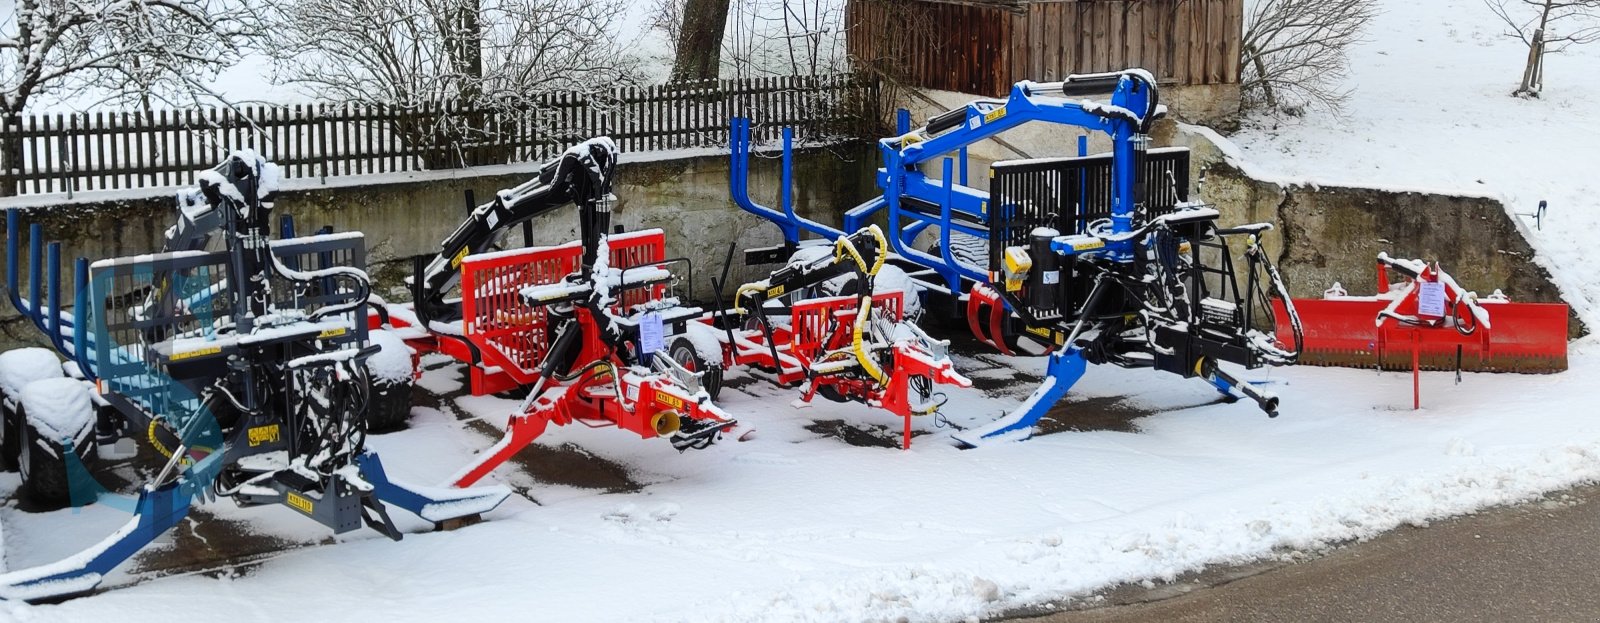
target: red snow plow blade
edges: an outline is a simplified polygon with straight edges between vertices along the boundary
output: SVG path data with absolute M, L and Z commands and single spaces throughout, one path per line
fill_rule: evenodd
M 1382 297 L 1334 296 L 1322 299 L 1294 299 L 1304 333 L 1304 343 L 1298 363 L 1310 365 L 1381 368 L 1387 370 L 1410 370 L 1415 349 L 1417 367 L 1424 370 L 1461 370 L 1487 372 L 1552 373 L 1567 370 L 1568 306 L 1560 303 L 1517 303 L 1492 298 L 1476 301 L 1493 321 L 1466 335 L 1454 330 L 1422 330 L 1392 321 L 1378 322 L 1381 312 L 1391 307 L 1394 299 Z M 1278 339 L 1288 339 L 1288 319 L 1281 301 L 1274 299 L 1274 313 L 1278 320 Z

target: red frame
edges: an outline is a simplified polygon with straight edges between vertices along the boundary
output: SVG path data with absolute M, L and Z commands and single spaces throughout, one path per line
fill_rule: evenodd
M 566 244 L 468 256 L 461 262 L 462 333 L 459 337 L 426 329 L 429 334 L 406 340 L 418 352 L 441 352 L 468 364 L 472 395 L 492 394 L 537 382 L 538 368 L 549 347 L 548 309 L 524 303 L 520 294 L 526 287 L 556 283 L 578 269 L 583 249 L 577 241 Z M 581 345 L 578 368 L 597 361 L 605 364 L 568 382 L 547 382 L 525 412 L 512 414 L 503 439 L 454 478 L 454 487 L 471 486 L 541 435 L 550 424 L 565 425 L 577 421 L 614 425 L 648 439 L 672 433 L 681 418 L 733 422 L 722 411 L 678 383 L 655 376 L 634 376 L 601 340 L 588 339 Z M 608 237 L 610 267 L 624 269 L 661 264 L 665 254 L 665 239 L 662 230 L 647 230 Z M 665 283 L 621 292 L 611 309 L 615 312 L 660 299 L 667 293 Z M 590 310 L 577 306 L 575 316 L 586 336 L 598 336 L 598 325 Z M 397 328 L 411 327 L 409 320 L 391 315 L 391 324 Z M 481 361 L 474 364 L 474 350 Z
M 788 387 L 808 380 L 807 370 L 819 355 L 848 346 L 853 338 L 853 325 L 861 299 L 853 295 L 801 301 L 792 307 L 788 327 L 774 327 L 771 344 L 761 330 L 753 329 L 733 330 L 735 344 L 724 344 L 723 367 L 754 365 L 776 370 L 778 384 Z M 896 346 L 887 385 L 870 380 L 821 375 L 816 377 L 801 400 L 809 403 L 824 385 L 855 401 L 886 409 L 904 419 L 902 448 L 910 448 L 912 407 L 909 396 L 911 376 L 927 376 L 937 383 L 971 387 L 971 381 L 955 372 L 949 360 L 936 362 L 917 349 L 903 344 Z M 903 318 L 903 293 L 897 291 L 873 295 L 873 309 L 883 309 L 896 323 Z M 791 367 L 782 364 L 786 358 L 795 362 Z M 713 318 L 703 317 L 702 322 L 713 324 Z M 739 342 L 748 342 L 750 346 L 741 348 Z M 778 356 L 775 362 L 773 355 L 774 345 Z
M 1398 303 L 1387 297 L 1345 297 L 1325 299 L 1294 299 L 1303 329 L 1303 352 L 1355 366 L 1370 365 L 1371 360 L 1401 362 L 1401 358 L 1389 359 L 1389 353 L 1410 351 L 1409 359 L 1414 378 L 1414 407 L 1420 406 L 1418 369 L 1455 370 L 1457 347 L 1461 349 L 1464 367 L 1493 371 L 1544 372 L 1566 369 L 1568 308 L 1565 304 L 1519 303 L 1480 299 L 1477 303 L 1489 312 L 1491 325 L 1480 325 L 1472 335 L 1462 335 L 1442 320 L 1418 316 L 1419 288 L 1411 288 Z M 1287 313 L 1281 301 L 1273 302 L 1279 340 L 1289 343 L 1293 338 Z M 1393 312 L 1424 320 L 1421 326 L 1408 326 L 1378 314 L 1394 304 Z M 1390 293 L 1387 267 L 1379 261 L 1377 275 L 1379 295 Z M 1465 294 L 1445 281 L 1447 305 L 1455 305 L 1458 297 Z M 1419 277 L 1427 282 L 1441 280 L 1436 268 L 1429 265 Z

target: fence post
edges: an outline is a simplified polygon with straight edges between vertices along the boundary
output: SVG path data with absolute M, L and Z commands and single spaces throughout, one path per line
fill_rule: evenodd
M 323 116 L 318 114 L 324 110 L 324 104 L 319 104 L 308 109 L 308 113 L 311 122 L 309 126 L 317 135 L 318 152 L 320 167 L 320 182 L 326 186 L 329 173 L 328 161 L 329 157 L 328 147 L 327 132 L 323 125 Z
M 75 168 L 74 164 L 76 160 L 76 146 L 73 137 L 76 133 L 77 125 L 77 114 L 73 113 L 68 116 L 69 122 L 68 127 L 58 128 L 65 131 L 57 136 L 58 150 L 58 164 L 62 167 L 61 180 L 68 199 L 72 199 L 76 184 L 73 172 Z
M 0 196 L 15 196 L 19 194 L 20 188 L 19 178 L 23 168 L 21 128 L 21 115 L 7 112 L 0 123 Z

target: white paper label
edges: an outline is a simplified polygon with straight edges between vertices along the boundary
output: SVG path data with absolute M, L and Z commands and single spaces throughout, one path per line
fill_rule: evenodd
M 979 128 L 982 123 L 982 119 L 979 117 L 972 117 L 968 122 L 969 128 L 975 130 Z
M 497 226 L 500 219 L 492 207 L 486 215 L 486 222 L 489 228 L 493 228 Z
M 1059 284 L 1060 280 L 1060 271 L 1044 271 L 1042 274 L 1042 282 L 1047 285 Z
M 663 323 L 661 317 L 658 313 L 651 312 L 642 316 L 639 324 L 640 332 L 640 348 L 642 353 L 649 354 L 661 351 L 663 347 Z
M 1445 316 L 1445 288 L 1443 282 L 1431 281 L 1421 281 L 1419 285 L 1418 316 L 1441 317 Z

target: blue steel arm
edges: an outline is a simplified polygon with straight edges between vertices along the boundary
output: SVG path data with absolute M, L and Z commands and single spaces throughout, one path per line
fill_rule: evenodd
M 926 141 L 909 132 L 879 142 L 886 164 L 879 177 L 888 205 L 890 229 L 902 234 L 889 237 L 895 252 L 938 271 L 951 287 L 959 290 L 962 277 L 984 283 L 988 276 L 943 258 L 936 258 L 909 248 L 905 242 L 926 227 L 927 223 L 904 224 L 903 217 L 919 218 L 901 209 L 901 197 L 910 197 L 936 204 L 947 204 L 952 211 L 987 222 L 988 193 L 947 183 L 952 174 L 945 172 L 946 183 L 936 183 L 927 179 L 917 166 L 950 152 L 962 152 L 966 147 L 1029 122 L 1038 121 L 1102 131 L 1110 135 L 1114 144 L 1112 233 L 1130 231 L 1134 209 L 1134 139 L 1152 119 L 1155 108 L 1153 88 L 1142 74 L 1126 71 L 1118 77 L 1110 105 L 1045 96 L 1051 90 L 1064 90 L 1060 84 L 1055 86 L 1024 82 L 1014 85 L 1006 101 L 999 106 L 968 104 L 963 123 Z M 1125 258 L 1132 256 L 1132 241 L 1118 241 L 1109 250 L 1114 257 Z M 943 228 L 983 236 L 942 216 L 938 224 Z
M 782 230 L 786 243 L 797 244 L 802 231 L 811 233 L 832 241 L 844 235 L 843 231 L 799 216 L 795 212 L 792 196 L 792 159 L 793 131 L 790 127 L 783 130 L 781 199 L 782 211 L 756 203 L 750 196 L 748 184 L 750 149 L 750 119 L 735 116 L 732 122 L 732 134 L 730 140 L 730 193 L 734 201 L 741 209 L 774 222 Z
M 98 376 L 88 347 L 87 326 L 90 321 L 89 316 L 95 314 L 91 300 L 89 278 L 89 263 L 87 259 L 80 257 L 75 262 L 74 320 L 72 324 L 73 358 L 77 361 L 79 369 L 86 379 L 97 382 Z

